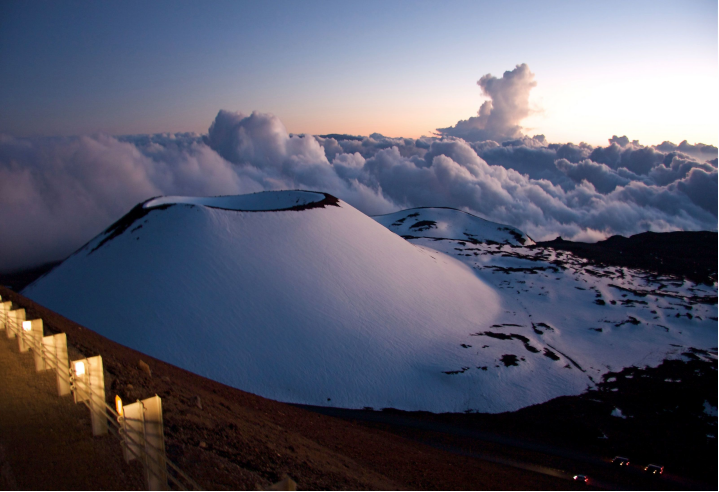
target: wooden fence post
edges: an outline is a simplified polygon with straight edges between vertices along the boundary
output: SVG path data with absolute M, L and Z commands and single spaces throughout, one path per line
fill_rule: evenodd
M 11 309 L 12 303 L 11 301 L 2 301 L 0 304 L 0 329 L 6 329 L 8 313 Z
M 20 323 L 25 320 L 26 314 L 25 309 L 15 309 L 8 312 L 6 327 L 6 331 L 8 339 L 15 338 L 17 332 L 20 328 Z
M 34 357 L 36 371 L 39 372 L 46 369 L 46 364 L 44 358 L 44 350 L 42 341 L 44 333 L 43 323 L 43 319 L 34 319 L 36 320 L 24 321 L 23 325 L 25 340 L 32 350 Z
M 147 483 L 149 490 L 168 490 L 165 446 L 164 439 L 164 429 L 161 398 L 156 396 L 135 403 L 123 406 L 123 429 L 126 437 L 123 448 L 126 461 L 134 459 L 135 455 L 144 457 Z
M 69 395 L 71 391 L 69 382 L 68 363 L 67 340 L 65 333 L 60 333 L 50 336 L 46 336 L 42 338 L 44 353 L 52 357 L 52 363 L 55 367 L 57 378 L 58 395 L 61 396 Z

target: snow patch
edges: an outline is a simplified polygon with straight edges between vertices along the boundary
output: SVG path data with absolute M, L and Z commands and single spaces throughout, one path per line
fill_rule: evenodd
M 718 415 L 718 411 L 717 407 L 712 405 L 707 401 L 705 401 L 703 407 L 704 405 L 704 410 L 705 414 L 711 417 L 717 417 Z
M 474 243 L 492 242 L 517 246 L 522 245 L 534 245 L 534 241 L 521 231 L 513 227 L 489 221 L 463 211 L 451 208 L 424 207 L 409 209 L 394 213 L 372 217 L 378 222 L 403 237 L 426 237 L 442 239 L 452 239 Z

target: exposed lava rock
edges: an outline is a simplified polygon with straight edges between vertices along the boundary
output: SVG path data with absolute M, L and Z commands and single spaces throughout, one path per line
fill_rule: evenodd
M 648 232 L 637 234 L 628 238 L 618 235 L 596 243 L 588 243 L 567 241 L 559 237 L 555 240 L 536 243 L 542 247 L 550 247 L 556 250 L 570 251 L 575 255 L 603 265 L 615 265 L 652 271 L 662 275 L 671 275 L 710 285 L 717 280 L 717 251 L 718 237 L 717 232 L 701 231 L 695 232 L 680 231 L 662 233 Z

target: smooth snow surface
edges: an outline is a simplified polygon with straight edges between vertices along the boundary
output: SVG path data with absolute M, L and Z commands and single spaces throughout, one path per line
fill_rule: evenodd
M 704 410 L 705 414 L 711 417 L 717 417 L 719 414 L 717 411 L 717 407 L 712 405 L 707 401 L 705 401 L 704 404 Z
M 372 217 L 377 221 L 394 232 L 406 238 L 421 237 L 427 237 L 443 239 L 454 239 L 480 243 L 493 242 L 518 246 L 523 245 L 529 246 L 535 244 L 533 240 L 521 231 L 513 227 L 488 221 L 463 211 L 450 208 L 423 208 L 410 209 L 390 214 Z
M 409 410 L 458 411 L 486 405 L 487 392 L 479 378 L 458 378 L 445 372 L 462 366 L 468 351 L 460 345 L 465 336 L 491 323 L 501 310 L 497 294 L 485 285 L 471 268 L 451 257 L 408 242 L 345 203 L 298 211 L 248 212 L 211 208 L 202 204 L 216 205 L 218 199 L 173 199 L 156 199 L 145 204 L 145 213 L 121 231 L 114 226 L 23 292 L 28 297 L 113 340 L 209 378 L 263 396 L 288 402 L 347 407 L 391 407 Z M 226 207 L 257 209 L 294 206 L 298 197 L 314 201 L 325 195 L 300 192 L 277 192 L 222 199 Z

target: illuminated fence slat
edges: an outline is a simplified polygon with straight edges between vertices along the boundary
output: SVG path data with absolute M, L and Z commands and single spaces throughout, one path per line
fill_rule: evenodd
M 44 331 L 42 318 L 23 322 L 23 335 L 30 348 L 31 348 L 34 356 L 35 366 L 37 372 L 45 370 L 46 366 L 44 358 L 42 340 Z
M 122 406 L 120 419 L 124 438 L 123 449 L 125 458 L 128 462 L 136 456 L 145 456 L 145 462 L 146 476 L 150 490 L 165 490 L 167 486 L 167 471 L 164 441 L 164 428 L 162 414 L 162 405 L 160 397 L 156 396 L 135 403 Z
M 105 390 L 104 383 L 104 373 L 101 355 L 92 357 L 72 362 L 73 376 L 73 392 L 75 403 L 83 402 L 87 402 L 91 411 L 93 435 L 97 436 L 107 434 L 108 430 L 107 423 L 107 419 L 104 415 Z
M 6 329 L 8 339 L 18 337 L 18 345 L 21 352 L 33 351 L 36 371 L 55 370 L 59 396 L 66 396 L 72 392 L 76 403 L 84 403 L 91 412 L 93 435 L 107 434 L 110 429 L 108 423 L 112 424 L 112 433 L 121 440 L 124 457 L 128 461 L 137 459 L 144 464 L 148 490 L 169 490 L 170 483 L 179 490 L 202 490 L 197 483 L 166 458 L 161 399 L 158 395 L 123 407 L 121 400 L 117 412 L 105 402 L 104 373 L 101 355 L 69 362 L 67 346 L 67 337 L 64 332 L 44 337 L 43 319 L 26 320 L 26 309 L 12 309 L 12 301 L 4 301 L 0 296 L 0 329 Z
M 41 319 L 37 319 L 33 320 L 27 320 L 22 322 L 22 330 L 20 330 L 20 352 L 25 352 L 34 347 L 42 346 L 43 323 Z M 35 350 L 33 349 L 36 371 L 44 370 L 44 362 L 41 351 Z
M 10 339 L 15 338 L 20 324 L 25 318 L 25 309 L 11 309 L 7 314 L 6 330 L 7 336 Z
M 0 301 L 0 329 L 6 329 L 8 313 L 10 310 L 12 305 L 12 301 Z
M 55 361 L 54 367 L 57 377 L 58 396 L 64 396 L 69 395 L 71 391 L 70 383 L 66 376 L 69 366 L 68 362 L 67 343 L 66 333 L 59 333 L 54 335 L 43 337 L 43 352 L 47 358 Z
M 29 345 L 25 341 L 25 331 L 31 329 L 31 324 L 29 325 L 27 324 L 26 317 L 23 317 L 23 320 L 17 320 L 17 326 L 16 335 L 18 343 L 18 348 L 19 352 L 24 353 L 29 352 Z

